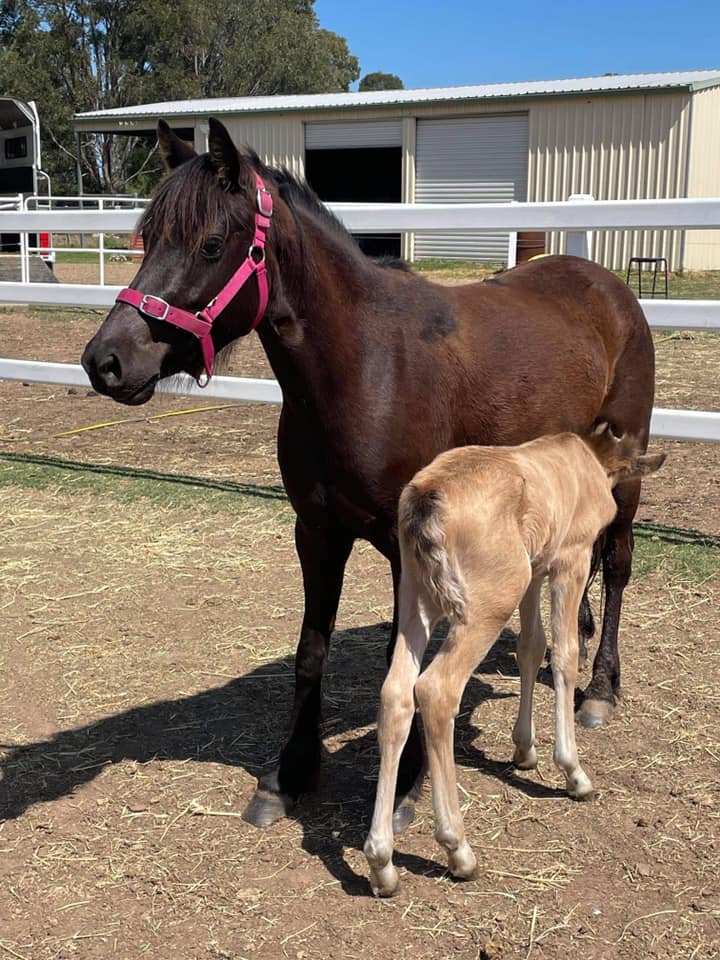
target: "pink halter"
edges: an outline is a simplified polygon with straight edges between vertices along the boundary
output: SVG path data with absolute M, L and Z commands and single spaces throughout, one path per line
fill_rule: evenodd
M 150 318 L 167 322 L 191 333 L 199 339 L 205 367 L 197 382 L 201 386 L 206 386 L 212 376 L 215 351 L 211 335 L 213 322 L 229 304 L 251 276 L 255 274 L 257 278 L 259 301 L 256 317 L 246 334 L 255 330 L 264 315 L 268 301 L 268 288 L 265 261 L 266 232 L 270 225 L 273 209 L 273 198 L 256 172 L 257 191 L 254 236 L 245 260 L 223 288 L 207 305 L 204 309 L 194 314 L 171 305 L 162 298 L 130 288 L 124 288 L 117 296 L 116 301 L 131 304 L 142 314 Z

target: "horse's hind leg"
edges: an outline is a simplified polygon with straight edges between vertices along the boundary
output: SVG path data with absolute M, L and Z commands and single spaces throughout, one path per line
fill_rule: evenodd
M 614 708 L 620 695 L 620 663 L 618 643 L 618 635 L 623 593 L 631 574 L 633 545 L 632 522 L 636 512 L 640 493 L 640 481 L 632 481 L 618 485 L 613 492 L 619 508 L 616 518 L 606 531 L 602 551 L 605 602 L 601 638 L 593 666 L 592 678 L 583 695 L 583 701 L 576 717 L 579 723 L 587 727 L 595 727 L 603 724 L 612 718 Z
M 342 587 L 345 566 L 353 544 L 353 537 L 344 529 L 328 525 L 321 527 L 309 527 L 298 517 L 296 524 L 296 546 L 302 569 L 305 594 L 305 610 L 295 662 L 295 696 L 289 736 L 281 752 L 279 766 L 261 779 L 255 794 L 242 816 L 255 826 L 268 826 L 286 814 L 300 795 L 314 787 L 320 764 L 320 747 L 321 681 Z
M 534 769 L 537 764 L 533 715 L 533 696 L 537 675 L 546 650 L 546 639 L 540 612 L 540 596 L 543 580 L 543 576 L 537 576 L 530 584 L 520 604 L 521 628 L 517 643 L 517 657 L 521 683 L 520 701 L 517 718 L 512 734 L 515 750 L 512 763 L 519 769 Z
M 423 655 L 429 640 L 432 626 L 431 617 L 410 578 L 405 578 L 399 600 L 402 606 L 398 633 L 389 671 L 382 688 L 378 724 L 378 737 L 381 760 L 372 825 L 363 849 L 370 867 L 370 879 L 373 892 L 378 896 L 391 896 L 398 887 L 398 874 L 392 863 L 393 843 L 393 811 L 395 790 L 401 754 L 415 717 L 414 685 L 420 670 Z
M 416 714 L 413 712 L 409 731 L 400 757 L 397 775 L 393 819 L 393 830 L 395 834 L 401 834 L 414 818 L 416 803 L 420 795 L 426 772 L 426 764 L 423 744 Z M 399 606 L 401 599 L 400 588 L 401 568 L 399 556 L 391 561 L 394 590 L 394 612 L 391 639 L 387 649 L 388 668 L 392 664 L 400 627 L 400 611 Z
M 573 705 L 578 656 L 577 622 L 578 610 L 587 576 L 587 563 L 589 556 L 578 553 L 573 556 L 559 557 L 550 575 L 553 647 L 551 659 L 555 691 L 556 732 L 554 754 L 555 763 L 565 776 L 569 795 L 576 799 L 584 799 L 592 795 L 592 784 L 580 765 L 578 759 L 573 718 Z
M 473 606 L 472 601 L 468 608 L 468 624 L 454 626 L 440 650 L 415 685 L 416 697 L 423 721 L 432 789 L 436 840 L 447 852 L 449 870 L 458 880 L 472 877 L 476 868 L 476 857 L 467 841 L 458 798 L 454 757 L 454 723 L 466 683 L 508 619 L 508 615 L 497 615 Z

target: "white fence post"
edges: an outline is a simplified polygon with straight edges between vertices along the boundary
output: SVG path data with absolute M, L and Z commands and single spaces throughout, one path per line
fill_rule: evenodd
M 593 259 L 593 239 L 591 231 L 584 231 L 578 232 L 572 231 L 568 231 L 566 235 L 566 254 L 589 259 Z M 568 202 L 594 202 L 594 196 L 587 194 L 573 194 L 568 198 Z
M 99 248 L 99 282 L 101 286 L 105 286 L 105 233 L 101 232 L 98 236 Z M 103 212 L 104 208 L 104 201 L 102 197 L 98 200 L 98 209 Z
M 510 269 L 517 265 L 517 245 L 518 231 L 510 231 L 508 235 L 508 257 L 507 268 Z M 512 201 L 513 203 L 517 203 L 517 201 Z

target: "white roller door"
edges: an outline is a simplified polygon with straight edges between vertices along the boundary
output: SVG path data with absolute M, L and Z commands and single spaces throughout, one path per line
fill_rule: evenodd
M 402 121 L 399 119 L 387 121 L 372 121 L 321 123 L 307 123 L 305 129 L 305 149 L 339 149 L 375 147 L 402 147 Z
M 421 120 L 417 121 L 415 201 L 428 203 L 525 201 L 527 196 L 528 146 L 528 115 L 491 115 L 483 117 L 436 120 Z M 507 257 L 508 233 L 473 233 L 425 234 L 418 232 L 415 236 L 415 257 L 505 261 Z

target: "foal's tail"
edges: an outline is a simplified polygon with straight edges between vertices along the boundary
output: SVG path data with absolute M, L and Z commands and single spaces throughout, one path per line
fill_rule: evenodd
M 421 491 L 411 482 L 405 488 L 399 501 L 399 533 L 404 563 L 408 555 L 412 556 L 417 577 L 441 612 L 453 623 L 466 623 L 467 595 L 462 575 L 448 555 L 444 522 L 444 495 L 438 490 Z

